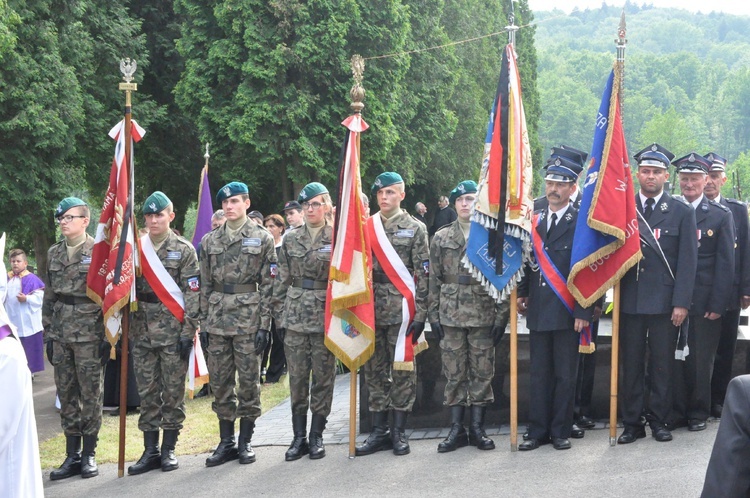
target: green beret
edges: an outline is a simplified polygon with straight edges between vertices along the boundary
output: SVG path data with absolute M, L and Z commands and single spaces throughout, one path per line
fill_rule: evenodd
M 248 188 L 246 184 L 241 182 L 230 182 L 219 190 L 216 195 L 216 200 L 219 205 L 227 198 L 242 194 L 249 194 Z
M 144 203 L 142 210 L 144 215 L 149 214 L 155 214 L 159 213 L 165 209 L 171 204 L 170 200 L 162 191 L 156 191 L 148 197 Z
M 311 199 L 319 195 L 328 193 L 328 190 L 325 186 L 318 182 L 311 182 L 306 185 L 300 192 L 298 196 L 298 202 L 302 203 Z
M 450 204 L 454 204 L 457 199 L 462 196 L 466 194 L 475 194 L 478 188 L 477 183 L 471 180 L 467 180 L 459 183 L 456 188 L 451 191 L 449 200 Z
M 70 209 L 74 207 L 81 206 L 87 206 L 87 203 L 79 198 L 75 197 L 67 197 L 62 200 L 58 205 L 55 211 L 55 216 L 56 218 L 61 216 Z
M 372 193 L 374 194 L 381 189 L 388 186 L 399 183 L 403 183 L 403 179 L 398 173 L 394 172 L 386 172 L 379 175 L 376 179 L 372 187 Z

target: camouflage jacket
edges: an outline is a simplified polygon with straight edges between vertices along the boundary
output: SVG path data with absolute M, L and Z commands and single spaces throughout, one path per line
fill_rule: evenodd
M 437 231 L 430 245 L 429 306 L 429 322 L 439 322 L 443 325 L 455 327 L 483 327 L 492 326 L 499 317 L 496 303 L 487 293 L 482 285 L 472 279 L 472 285 L 444 282 L 449 278 L 454 279 L 460 275 L 469 275 L 461 262 L 465 254 L 465 238 L 458 221 L 454 221 Z
M 415 301 L 416 308 L 415 321 L 425 321 L 427 313 L 429 259 L 428 237 L 425 225 L 412 217 L 403 209 L 400 214 L 396 215 L 388 220 L 383 220 L 384 229 L 387 237 L 404 264 L 415 277 L 416 283 L 416 292 Z M 402 320 L 402 295 L 392 283 L 384 283 L 374 282 L 375 304 L 375 322 L 377 327 L 400 324 Z M 373 258 L 373 274 L 383 274 L 383 270 L 376 258 Z
M 275 314 L 281 326 L 300 332 L 311 333 L 324 333 L 326 289 L 308 289 L 292 286 L 292 279 L 303 279 L 327 283 L 331 256 L 332 229 L 331 225 L 326 225 L 318 233 L 315 240 L 311 239 L 310 233 L 305 226 L 291 232 L 284 238 L 279 255 L 279 270 L 275 290 Z
M 270 330 L 272 287 L 276 272 L 277 261 L 273 238 L 265 228 L 248 219 L 234 236 L 230 236 L 227 223 L 207 234 L 201 241 L 200 256 L 200 271 L 201 279 L 200 304 L 202 325 L 209 333 L 228 336 L 253 334 L 259 329 Z M 224 293 L 224 285 L 248 285 L 255 286 L 259 289 L 255 292 Z
M 43 323 L 46 330 L 46 339 L 67 343 L 100 341 L 105 338 L 101 306 L 91 301 L 74 304 L 65 304 L 61 300 L 75 298 L 82 301 L 87 300 L 87 277 L 91 261 L 94 239 L 86 234 L 86 240 L 71 258 L 68 258 L 66 245 L 64 240 L 53 245 L 48 252 L 48 265 L 47 278 L 48 284 L 45 288 L 43 307 Z
M 171 232 L 156 253 L 166 270 L 182 291 L 185 307 L 185 320 L 181 324 L 164 304 L 148 302 L 143 299 L 143 295 L 153 295 L 153 291 L 144 276 L 136 279 L 136 290 L 139 297 L 138 309 L 133 316 L 132 336 L 135 341 L 147 337 L 152 346 L 161 347 L 177 343 L 180 337 L 192 339 L 198 324 L 197 320 L 200 313 L 200 287 L 199 283 L 200 271 L 195 250 L 191 242 Z

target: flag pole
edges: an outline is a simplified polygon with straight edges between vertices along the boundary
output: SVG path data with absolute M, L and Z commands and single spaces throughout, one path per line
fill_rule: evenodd
M 620 280 L 614 285 L 613 305 L 611 347 L 610 412 L 609 422 L 610 426 L 609 437 L 610 446 L 616 446 L 617 419 L 619 368 L 619 338 L 620 316 Z M 615 41 L 617 50 L 617 71 L 616 78 L 620 78 L 618 86 L 618 98 L 622 120 L 625 49 L 627 44 L 626 33 L 625 12 L 623 8 L 620 23 L 618 29 L 618 37 Z
M 517 287 L 514 287 L 509 297 L 510 301 L 510 375 L 510 449 L 513 453 L 518 450 L 518 337 Z M 519 28 L 515 23 L 515 17 L 513 0 L 510 0 L 510 7 L 508 17 L 508 26 L 505 27 L 508 32 L 508 42 L 515 51 L 516 33 Z M 505 209 L 502 205 L 500 209 Z
M 126 306 L 122 317 L 121 328 L 121 348 L 119 418 L 118 476 L 119 479 L 124 476 L 125 451 L 126 421 L 128 387 L 129 339 L 130 306 Z M 128 58 L 120 61 L 120 69 L 123 75 L 124 82 L 119 83 L 119 90 L 125 92 L 124 127 L 124 143 L 125 163 L 127 170 L 127 177 L 131 178 L 131 159 L 132 155 L 131 144 L 131 92 L 137 91 L 137 84 L 131 81 L 137 67 L 136 61 Z M 131 221 L 132 223 L 133 195 L 133 184 L 129 181 L 128 204 L 127 208 L 131 211 Z M 123 237 L 127 237 L 127 233 L 123 233 Z
M 350 90 L 350 96 L 351 100 L 350 107 L 355 115 L 359 115 L 365 106 L 363 102 L 365 94 L 362 84 L 364 69 L 364 61 L 361 56 L 355 54 L 350 61 L 354 84 Z M 357 388 L 358 372 L 359 368 L 352 368 L 350 371 L 350 409 L 349 432 L 349 459 L 354 459 L 356 451 L 357 418 L 356 414 L 357 402 Z M 360 133 L 358 132 L 355 139 L 357 143 L 356 150 L 359 151 L 359 141 Z

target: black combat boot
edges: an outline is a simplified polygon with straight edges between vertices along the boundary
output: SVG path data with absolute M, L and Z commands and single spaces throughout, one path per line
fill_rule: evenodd
M 175 429 L 164 429 L 163 442 L 161 448 L 161 455 L 160 464 L 161 470 L 165 472 L 175 470 L 180 466 L 174 452 L 179 433 L 179 430 Z
M 206 459 L 206 466 L 211 467 L 220 465 L 228 461 L 233 460 L 238 458 L 238 450 L 236 444 L 234 432 L 234 421 L 224 420 L 219 420 L 220 433 L 221 441 L 212 455 Z
M 439 453 L 451 452 L 456 450 L 458 448 L 467 446 L 469 444 L 468 435 L 464 426 L 463 422 L 465 411 L 465 406 L 459 405 L 451 406 L 451 427 L 448 435 L 445 440 L 439 443 L 438 448 Z
M 313 414 L 311 423 L 310 434 L 310 446 L 309 455 L 310 459 L 320 459 L 325 457 L 325 448 L 323 442 L 323 437 L 322 435 L 326 425 L 327 421 L 323 415 Z
M 294 461 L 309 453 L 309 448 L 306 436 L 307 418 L 306 414 L 304 415 L 294 415 L 293 413 L 292 418 L 294 437 L 292 442 L 285 454 L 285 461 Z
M 238 442 L 239 458 L 239 464 L 249 464 L 256 461 L 256 456 L 252 447 L 251 446 L 251 441 L 254 430 L 255 422 L 253 419 L 247 418 L 240 418 L 240 430 Z
M 410 450 L 408 440 L 405 434 L 405 428 L 408 412 L 404 411 L 394 410 L 394 425 L 391 436 L 394 454 L 399 456 L 409 454 Z
M 128 468 L 128 475 L 137 475 L 160 468 L 161 462 L 160 454 L 158 446 L 159 442 L 159 430 L 154 431 L 144 431 L 143 435 L 144 443 L 144 452 L 138 461 L 133 465 Z
M 81 436 L 66 436 L 66 449 L 67 457 L 60 467 L 54 470 L 50 474 L 50 479 L 54 481 L 64 479 L 81 474 Z
M 83 435 L 83 447 L 81 461 L 81 476 L 84 478 L 89 478 L 97 476 L 99 475 L 98 467 L 95 460 L 95 451 L 98 439 L 98 435 Z
M 471 422 L 469 430 L 469 444 L 483 450 L 491 450 L 496 448 L 493 440 L 487 437 L 483 427 L 486 408 L 486 406 L 477 406 L 473 405 L 471 408 Z
M 372 412 L 373 427 L 370 434 L 363 444 L 355 446 L 355 456 L 362 456 L 369 455 L 382 450 L 392 449 L 392 444 L 388 424 L 388 412 L 383 411 L 381 412 Z

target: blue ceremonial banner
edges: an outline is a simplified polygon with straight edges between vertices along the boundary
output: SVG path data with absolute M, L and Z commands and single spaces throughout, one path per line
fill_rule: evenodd
M 531 245 L 530 241 L 531 217 L 533 202 L 531 197 L 532 163 L 524 110 L 521 97 L 521 85 L 514 48 L 508 44 L 503 54 L 500 78 L 486 134 L 484 153 L 477 194 L 477 199 L 473 208 L 471 227 L 462 264 L 495 300 L 499 301 L 511 293 L 522 276 L 524 263 L 530 259 Z

